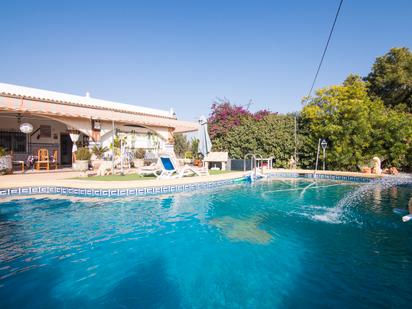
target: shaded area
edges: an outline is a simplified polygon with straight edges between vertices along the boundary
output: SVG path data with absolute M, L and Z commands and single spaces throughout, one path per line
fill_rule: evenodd
M 130 276 L 126 277 L 117 284 L 115 288 L 100 299 L 96 301 L 96 305 L 113 308 L 178 308 L 181 302 L 179 296 L 178 288 L 173 281 L 173 279 L 168 276 L 164 258 L 157 258 L 137 266 Z
M 62 271 L 55 267 L 49 266 L 35 269 L 32 268 L 28 271 L 21 271 L 7 281 L 7 283 L 0 281 L 1 285 L 0 292 L 0 308 L 61 308 L 63 304 L 60 299 L 56 299 L 53 295 L 53 289 L 58 282 Z
M 77 177 L 73 179 L 82 180 L 103 181 L 126 181 L 145 180 L 156 179 L 156 177 L 152 175 L 143 176 L 136 173 L 132 173 L 134 174 L 116 175 L 95 176 L 87 177 Z

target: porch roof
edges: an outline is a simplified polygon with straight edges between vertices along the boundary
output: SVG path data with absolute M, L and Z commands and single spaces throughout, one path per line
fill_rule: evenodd
M 161 110 L 131 105 L 108 101 L 56 92 L 1 83 L 0 84 L 0 110 L 9 112 L 28 113 L 47 116 L 70 117 L 76 117 L 106 121 L 113 121 L 125 124 L 130 124 L 154 127 L 164 127 L 173 128 L 175 132 L 189 132 L 198 130 L 198 123 L 177 120 L 175 115 L 168 111 Z

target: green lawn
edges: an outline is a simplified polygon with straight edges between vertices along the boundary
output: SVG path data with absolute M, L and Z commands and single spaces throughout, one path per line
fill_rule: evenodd
M 227 173 L 233 172 L 234 171 L 219 170 L 209 170 L 209 174 L 212 175 L 226 174 Z
M 86 177 L 88 178 L 82 177 L 78 177 L 74 179 L 84 180 L 103 181 L 126 181 L 145 180 L 156 179 L 156 177 L 154 176 L 141 176 L 135 173 L 134 174 L 120 175 L 116 175 L 98 176 Z
M 154 176 L 141 176 L 135 173 L 134 174 L 120 175 L 95 176 L 84 178 L 86 177 L 78 177 L 74 179 L 84 180 L 103 181 L 127 181 L 144 180 L 148 180 L 157 178 Z M 232 171 L 211 170 L 209 170 L 209 174 L 212 175 L 216 175 L 229 173 Z

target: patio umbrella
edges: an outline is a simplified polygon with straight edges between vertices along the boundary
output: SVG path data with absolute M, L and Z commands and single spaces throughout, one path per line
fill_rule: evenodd
M 199 120 L 199 127 L 198 136 L 199 140 L 198 151 L 200 153 L 205 157 L 211 151 L 212 145 L 208 132 L 207 121 L 206 119 L 203 115 Z

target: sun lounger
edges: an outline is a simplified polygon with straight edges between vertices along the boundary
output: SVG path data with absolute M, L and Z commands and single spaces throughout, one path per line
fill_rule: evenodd
M 146 166 L 139 168 L 138 174 L 142 176 L 148 176 L 153 175 L 157 177 L 161 172 L 162 170 L 159 165 L 158 163 L 154 163 L 149 166 Z
M 209 171 L 207 167 L 205 166 L 201 167 L 192 165 L 184 164 L 180 164 L 181 160 L 177 159 L 177 158 L 174 152 L 170 153 L 165 154 L 168 155 L 169 155 L 172 160 L 173 163 L 174 161 L 175 166 L 178 170 L 181 169 L 186 169 L 186 172 L 189 174 L 195 174 L 198 176 L 205 176 L 209 175 Z M 189 172 L 192 171 L 192 173 Z
M 187 166 L 189 165 L 182 166 L 178 166 L 178 164 L 173 160 L 171 155 L 166 154 L 164 155 L 160 155 L 159 160 L 161 167 L 161 173 L 157 177 L 161 179 L 180 178 L 187 176 L 195 175 L 200 176 L 208 175 L 207 171 L 203 169 L 199 169 L 193 166 Z

